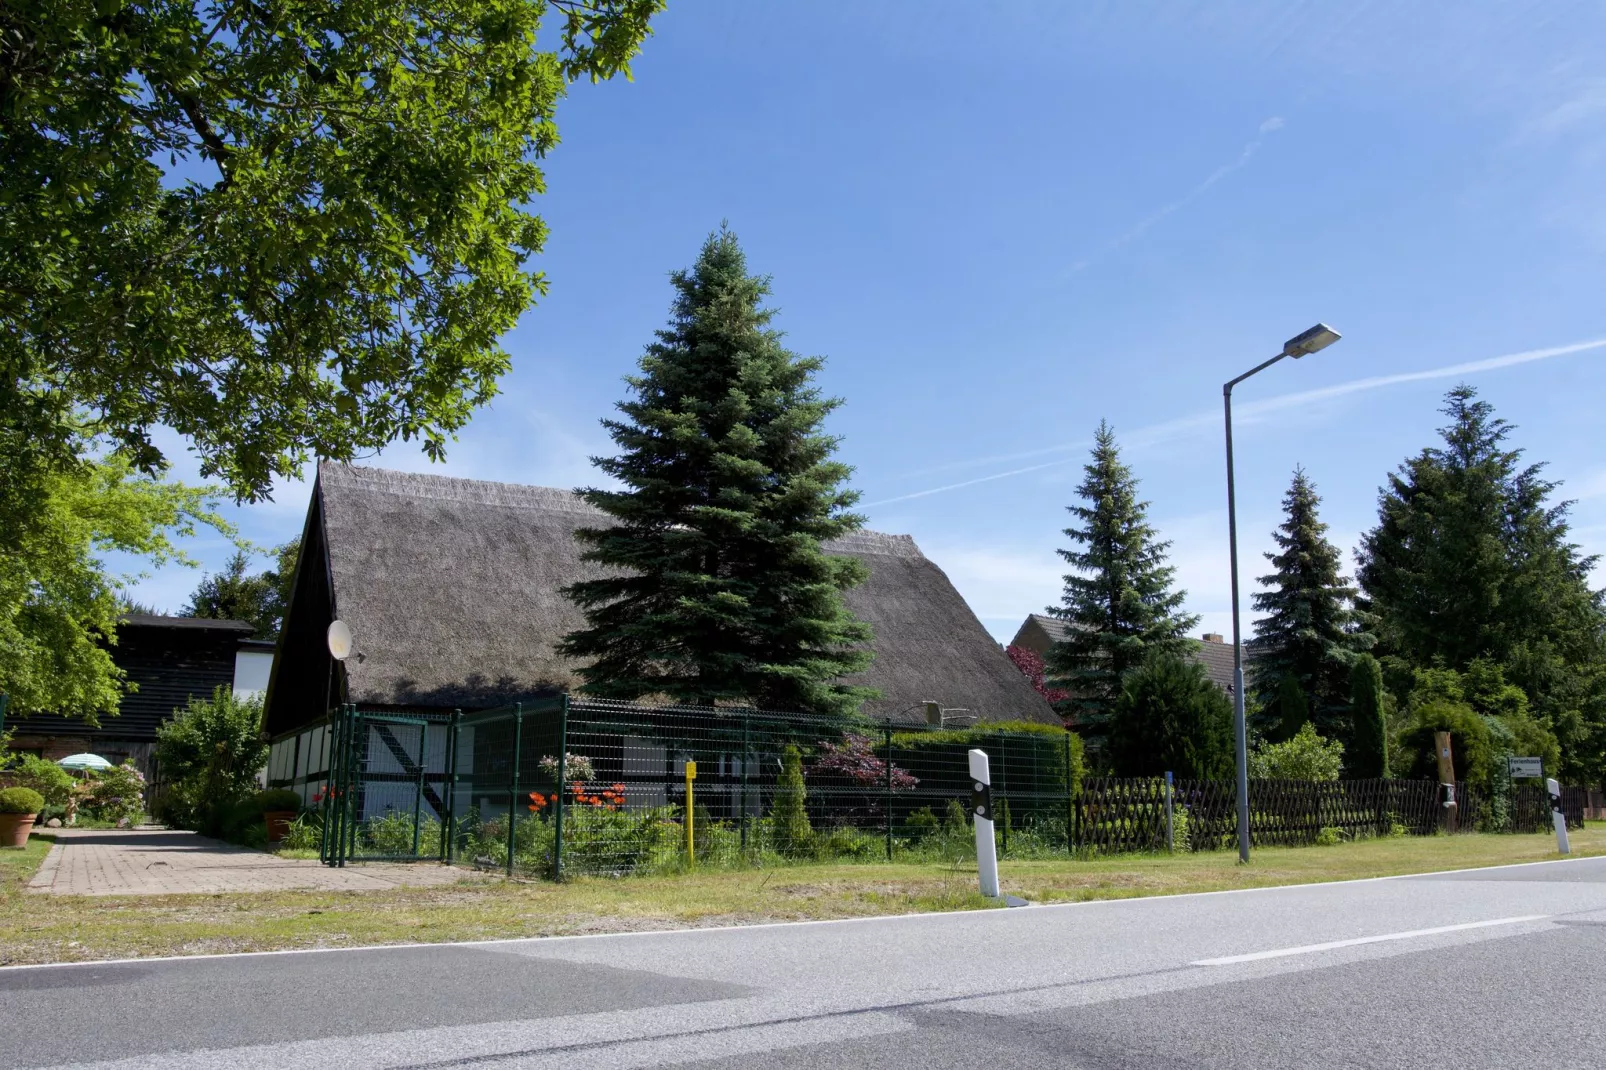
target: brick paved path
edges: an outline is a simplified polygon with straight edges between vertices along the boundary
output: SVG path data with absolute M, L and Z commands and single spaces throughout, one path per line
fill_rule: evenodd
M 254 892 L 302 889 L 355 891 L 446 884 L 476 877 L 461 869 L 430 863 L 403 864 L 370 863 L 334 870 L 314 860 L 287 859 L 225 843 L 189 832 L 162 830 L 84 830 L 52 829 L 58 840 L 28 887 L 29 892 L 63 895 L 125 895 L 187 893 Z

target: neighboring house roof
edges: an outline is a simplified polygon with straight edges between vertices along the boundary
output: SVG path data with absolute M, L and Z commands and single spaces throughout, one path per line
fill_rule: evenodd
M 443 708 L 484 706 L 578 687 L 575 665 L 555 651 L 559 639 L 584 625 L 584 614 L 560 593 L 569 584 L 601 573 L 581 560 L 575 529 L 607 525 L 611 519 L 566 490 L 327 464 L 319 467 L 279 659 L 268 695 L 270 732 L 286 731 L 320 715 L 328 666 L 322 633 L 334 613 L 352 628 L 355 653 L 345 664 L 349 700 L 377 705 Z M 863 708 L 868 717 L 919 721 L 923 715 L 915 706 L 927 698 L 990 720 L 1019 719 L 1058 724 L 1053 711 L 1011 663 L 940 569 L 906 536 L 863 531 L 829 544 L 828 548 L 869 565 L 869 580 L 844 594 L 848 607 L 872 628 L 875 659 L 868 671 L 847 681 L 883 692 Z
M 119 621 L 119 630 L 130 628 L 149 628 L 224 632 L 250 634 L 254 629 L 252 624 L 244 621 L 225 619 L 139 614 L 128 614 Z
M 1202 664 L 1211 680 L 1224 690 L 1230 690 L 1234 679 L 1234 657 L 1232 644 L 1224 642 L 1221 636 L 1214 633 L 1206 633 L 1202 640 L 1190 641 L 1190 655 Z M 1032 650 L 1044 657 L 1052 644 L 1064 641 L 1072 625 L 1060 619 L 1043 614 L 1029 614 L 1010 644 Z M 1246 664 L 1252 655 L 1247 646 L 1244 652 Z

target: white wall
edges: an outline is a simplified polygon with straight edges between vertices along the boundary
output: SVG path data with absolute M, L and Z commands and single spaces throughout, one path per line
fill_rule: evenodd
M 236 654 L 233 684 L 233 689 L 236 696 L 261 696 L 267 689 L 275 652 L 263 650 L 239 650 Z

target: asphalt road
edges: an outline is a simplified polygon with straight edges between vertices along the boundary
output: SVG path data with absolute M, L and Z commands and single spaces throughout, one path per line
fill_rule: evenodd
M 1606 858 L 1398 879 L 976 913 L 666 933 L 0 970 L 0 1067 L 91 1067 L 124 1070 L 545 1068 L 616 1070 L 637 1067 L 800 1068 L 883 1067 L 959 1068 L 1406 1067 L 1606 1067 Z

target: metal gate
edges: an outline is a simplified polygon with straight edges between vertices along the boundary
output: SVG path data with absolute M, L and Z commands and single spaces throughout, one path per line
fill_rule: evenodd
M 319 800 L 323 831 L 319 859 L 331 866 L 344 866 L 347 862 L 445 860 L 443 831 L 449 808 L 444 795 L 450 736 L 446 717 L 369 712 L 349 705 L 335 710 L 329 728 L 331 740 L 328 782 Z

